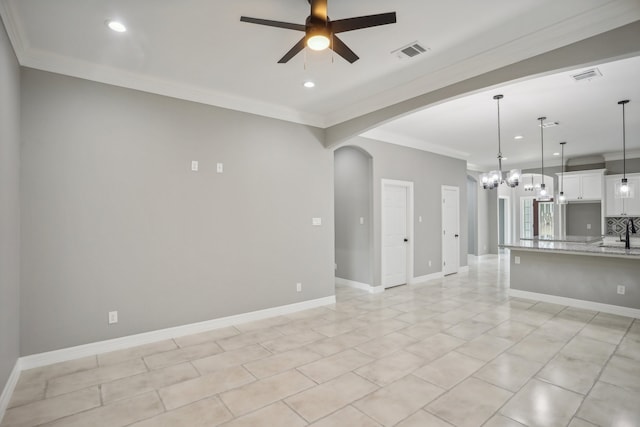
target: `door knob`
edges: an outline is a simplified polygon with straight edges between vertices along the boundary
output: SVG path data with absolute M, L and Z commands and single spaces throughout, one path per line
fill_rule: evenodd
M 408 238 L 404 238 L 404 242 L 408 242 Z
M 455 234 L 455 238 L 458 238 L 460 236 L 457 234 Z

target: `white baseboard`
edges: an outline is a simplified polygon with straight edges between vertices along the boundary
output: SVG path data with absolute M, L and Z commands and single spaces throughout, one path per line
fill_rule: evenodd
M 350 280 L 337 277 L 335 277 L 335 282 L 337 285 L 341 285 L 363 290 L 364 290 L 373 294 L 380 293 L 384 292 L 384 287 L 380 286 L 372 286 L 368 284 L 360 282 Z
M 416 284 L 424 282 L 431 280 L 443 278 L 444 276 L 442 272 L 437 272 L 427 275 L 425 275 L 412 278 L 409 282 L 410 285 Z
M 254 321 L 276 316 L 288 314 L 321 306 L 332 304 L 336 302 L 335 295 L 332 296 L 281 306 L 190 324 L 138 334 L 57 350 L 22 357 L 19 361 L 21 370 L 25 370 L 89 356 L 95 355 L 179 337 Z
M 513 289 L 509 289 L 508 293 L 510 296 L 515 297 L 569 306 L 617 315 L 636 318 L 640 319 L 640 310 L 632 308 L 576 299 L 551 295 L 531 292 Z
M 21 370 L 21 360 L 17 359 L 13 369 L 8 379 L 0 396 L 0 422 L 1 422 L 7 409 L 11 399 L 14 390 L 19 378 Z

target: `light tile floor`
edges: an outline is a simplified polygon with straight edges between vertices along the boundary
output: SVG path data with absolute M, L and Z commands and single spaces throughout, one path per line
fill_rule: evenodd
M 344 287 L 336 288 L 337 304 L 292 314 L 26 371 L 22 373 L 1 427 L 58 426 L 190 426 L 402 426 L 538 426 L 543 427 L 566 426 L 640 426 L 640 320 L 508 297 L 508 263 L 504 255 L 472 262 L 469 271 L 417 285 L 397 287 L 375 295 Z

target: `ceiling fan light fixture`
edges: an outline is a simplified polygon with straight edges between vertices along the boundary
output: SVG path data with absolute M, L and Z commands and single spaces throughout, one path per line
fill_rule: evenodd
M 324 28 L 319 30 L 315 30 L 309 33 L 306 41 L 306 45 L 312 50 L 317 51 L 321 51 L 327 49 L 330 45 L 330 39 Z

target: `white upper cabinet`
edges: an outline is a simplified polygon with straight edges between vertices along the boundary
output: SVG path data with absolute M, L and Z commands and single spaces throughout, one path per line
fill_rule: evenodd
M 634 188 L 634 197 L 626 199 L 615 198 L 615 186 L 622 180 L 622 175 L 610 175 L 605 177 L 605 205 L 606 203 L 605 214 L 608 217 L 633 216 L 640 216 L 640 174 L 627 174 L 628 183 Z
M 603 187 L 604 169 L 596 170 L 573 172 L 564 173 L 563 191 L 568 201 L 601 201 L 603 198 Z M 560 174 L 557 174 L 560 180 Z

